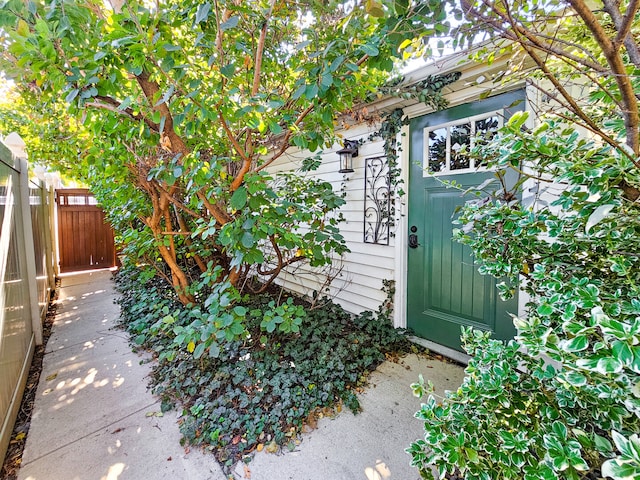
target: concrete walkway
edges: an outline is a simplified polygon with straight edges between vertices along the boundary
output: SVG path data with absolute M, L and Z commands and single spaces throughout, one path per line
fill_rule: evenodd
M 179 443 L 180 436 L 175 411 L 159 417 L 160 403 L 147 389 L 150 369 L 142 357 L 132 352 L 125 333 L 114 328 L 118 315 L 110 272 L 103 271 L 64 277 L 52 335 L 47 346 L 36 402 L 18 480 L 104 480 L 173 479 L 222 480 L 226 478 L 212 455 L 195 450 L 186 453 Z M 233 478 L 250 480 L 419 480 L 418 472 L 409 466 L 410 457 L 403 450 L 422 434 L 422 425 L 413 416 L 420 402 L 411 395 L 409 384 L 415 382 L 419 373 L 433 381 L 439 391 L 457 388 L 463 377 L 463 369 L 451 364 L 409 356 L 400 364 L 385 362 L 371 378 L 371 387 L 360 397 L 364 411 L 357 416 L 345 411 L 333 419 L 322 419 L 316 430 L 303 436 L 303 441 L 295 451 L 280 455 L 259 452 L 248 466 L 237 465 Z

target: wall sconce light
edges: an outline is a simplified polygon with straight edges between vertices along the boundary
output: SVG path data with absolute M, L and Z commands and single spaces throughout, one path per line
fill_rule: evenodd
M 353 165 L 353 158 L 358 156 L 358 142 L 354 140 L 344 140 L 344 148 L 336 152 L 340 158 L 340 166 L 339 173 L 349 173 L 354 172 Z

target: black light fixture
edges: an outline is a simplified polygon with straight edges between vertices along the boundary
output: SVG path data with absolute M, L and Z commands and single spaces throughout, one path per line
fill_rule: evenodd
M 336 152 L 340 158 L 340 166 L 339 173 L 350 173 L 354 172 L 352 159 L 358 156 L 358 142 L 354 140 L 344 140 L 344 148 Z

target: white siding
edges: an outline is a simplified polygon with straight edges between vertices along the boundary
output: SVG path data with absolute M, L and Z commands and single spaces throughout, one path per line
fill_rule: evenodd
M 322 165 L 313 173 L 314 177 L 331 183 L 335 192 L 344 191 L 346 204 L 339 209 L 345 220 L 338 225 L 350 251 L 337 259 L 332 268 L 311 268 L 307 264 L 297 265 L 281 275 L 277 281 L 286 288 L 297 293 L 311 297 L 315 291 L 320 291 L 320 296 L 327 295 L 350 312 L 355 313 L 377 309 L 385 299 L 385 294 L 382 290 L 382 279 L 394 280 L 395 271 L 395 246 L 394 237 L 390 238 L 389 245 L 364 244 L 365 168 L 366 158 L 384 156 L 383 141 L 378 138 L 369 141 L 368 136 L 378 128 L 359 125 L 340 132 L 344 139 L 365 141 L 359 148 L 359 153 L 353 162 L 354 173 L 344 174 L 338 173 L 339 167 L 338 156 L 335 152 L 343 147 L 337 144 L 322 153 Z M 270 172 L 295 170 L 300 168 L 303 159 L 313 154 L 290 149 L 284 156 L 269 167 Z M 327 277 L 335 275 L 327 290 Z

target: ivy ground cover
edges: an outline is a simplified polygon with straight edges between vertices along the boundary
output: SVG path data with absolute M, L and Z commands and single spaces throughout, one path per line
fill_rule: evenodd
M 238 306 L 247 310 L 247 336 L 224 342 L 217 358 L 207 355 L 198 356 L 177 337 L 193 325 L 193 316 L 179 302 L 171 286 L 157 278 L 148 278 L 139 270 L 126 268 L 118 273 L 116 281 L 120 296 L 122 326 L 130 333 L 135 344 L 153 354 L 152 391 L 161 397 L 163 412 L 175 408 L 181 412 L 180 427 L 185 445 L 202 447 L 212 452 L 223 467 L 230 467 L 239 460 L 248 461 L 252 452 L 261 450 L 274 451 L 295 447 L 302 430 L 315 427 L 318 417 L 339 412 L 345 407 L 356 413 L 360 410 L 357 392 L 366 382 L 368 376 L 383 360 L 419 350 L 401 331 L 394 329 L 386 312 L 366 313 L 354 317 L 329 301 L 320 308 L 311 309 L 298 299 L 265 295 L 243 298 Z M 270 329 L 269 323 L 273 317 L 280 326 L 286 318 L 290 327 Z

